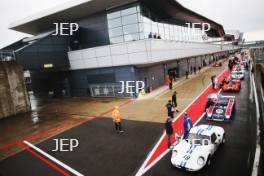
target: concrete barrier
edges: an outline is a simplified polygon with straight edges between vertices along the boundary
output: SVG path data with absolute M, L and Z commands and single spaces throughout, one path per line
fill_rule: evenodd
M 23 76 L 23 71 L 22 67 L 15 62 L 13 61 L 0 61 L 0 119 L 14 115 L 30 111 L 30 103 L 26 89 Z

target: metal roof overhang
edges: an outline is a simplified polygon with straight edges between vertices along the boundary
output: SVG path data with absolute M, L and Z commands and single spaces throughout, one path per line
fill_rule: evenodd
M 10 25 L 9 28 L 17 31 L 26 33 L 34 35 L 48 31 L 54 28 L 54 23 L 63 22 L 75 22 L 90 15 L 94 14 L 98 12 L 103 11 L 110 8 L 116 7 L 130 3 L 139 1 L 143 3 L 158 14 L 161 19 L 168 22 L 180 24 L 185 25 L 186 22 L 197 23 L 210 23 L 211 27 L 211 30 L 207 32 L 207 35 L 211 37 L 223 37 L 225 33 L 223 27 L 219 24 L 192 11 L 184 7 L 175 0 L 75 0 L 70 3 L 64 4 L 48 10 L 39 13 L 35 15 L 18 21 Z M 197 25 L 197 27 L 202 27 Z

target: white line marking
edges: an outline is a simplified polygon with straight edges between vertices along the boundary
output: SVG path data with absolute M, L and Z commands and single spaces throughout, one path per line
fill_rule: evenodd
M 63 163 L 47 153 L 40 149 L 35 146 L 27 141 L 23 141 L 23 143 L 24 143 L 30 147 L 31 148 L 43 155 L 47 158 L 50 159 L 50 160 L 64 168 L 77 176 L 85 176 L 67 165 Z
M 146 165 L 150 158 L 156 150 L 159 145 L 166 134 L 165 135 L 165 130 L 159 140 L 154 147 L 147 156 L 147 157 L 136 174 L 135 176 L 141 176 L 145 173 L 155 164 L 164 156 L 167 154 L 169 150 L 168 149 L 148 166 L 148 167 L 144 169 L 145 164 Z M 183 113 L 200 97 L 212 84 L 210 83 L 194 100 L 182 111 L 181 112 L 173 121 L 174 122 L 179 118 L 180 118 Z M 217 77 L 219 78 L 226 70 L 223 70 Z M 220 93 L 222 89 L 220 89 L 218 93 L 218 94 Z M 200 121 L 202 117 L 199 119 L 198 120 Z M 197 122 L 198 124 L 198 121 Z
M 262 87 L 260 91 L 261 91 L 262 102 L 264 103 L 264 96 L 263 89 Z
M 250 83 L 250 93 L 249 97 L 252 103 L 253 101 L 253 81 L 251 73 L 249 71 Z
M 258 99 L 256 89 L 255 80 L 253 75 L 252 77 L 252 81 L 254 90 L 254 94 L 256 107 L 256 117 L 257 115 L 256 123 L 257 121 L 256 126 L 257 132 L 256 136 L 257 134 L 256 141 L 256 148 L 254 160 L 253 167 L 251 175 L 254 176 L 258 175 L 258 169 L 260 158 L 260 152 L 261 148 L 260 150 L 259 137 L 260 133 L 259 126 L 259 120 L 260 116 L 259 107 Z

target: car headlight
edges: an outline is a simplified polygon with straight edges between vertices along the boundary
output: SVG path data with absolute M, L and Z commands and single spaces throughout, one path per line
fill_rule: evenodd
M 176 157 L 177 153 L 178 153 L 177 150 L 173 150 L 172 153 L 172 157 Z
M 200 156 L 197 161 L 198 165 L 204 165 L 205 161 L 204 157 Z

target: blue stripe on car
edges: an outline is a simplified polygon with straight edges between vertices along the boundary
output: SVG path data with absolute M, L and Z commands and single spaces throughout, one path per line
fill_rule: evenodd
M 180 166 L 181 168 L 183 164 L 183 160 L 182 162 L 181 160 Z
M 191 144 L 190 148 L 185 152 L 187 153 L 192 149 L 193 145 Z
M 191 154 L 192 154 L 194 150 L 197 146 L 196 144 L 193 149 L 188 153 Z

